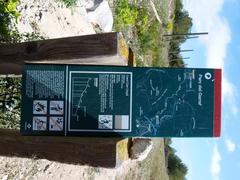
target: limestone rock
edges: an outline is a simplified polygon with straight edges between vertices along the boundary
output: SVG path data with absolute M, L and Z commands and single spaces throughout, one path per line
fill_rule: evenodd
M 152 148 L 152 143 L 151 139 L 147 138 L 134 138 L 132 141 L 132 146 L 130 150 L 130 158 L 132 159 L 136 159 L 140 161 L 144 160 L 147 156 L 151 150 Z
M 108 3 L 106 0 L 89 0 L 87 5 L 86 6 L 88 20 L 95 26 L 99 26 L 102 31 L 105 32 L 110 32 L 112 31 L 113 21 L 113 17 L 112 12 Z
M 17 25 L 18 30 L 22 33 L 26 32 L 30 33 L 35 32 L 39 33 L 46 38 L 57 38 L 71 36 L 83 35 L 90 34 L 94 34 L 95 32 L 92 25 L 88 22 L 86 9 L 82 3 L 78 7 L 68 8 L 58 1 L 48 0 L 22 0 L 18 8 L 21 15 L 19 21 Z

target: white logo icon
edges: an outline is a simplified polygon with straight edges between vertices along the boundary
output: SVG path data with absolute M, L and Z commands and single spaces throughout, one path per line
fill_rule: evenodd
M 212 77 L 211 73 L 206 73 L 205 75 L 205 79 L 210 80 Z

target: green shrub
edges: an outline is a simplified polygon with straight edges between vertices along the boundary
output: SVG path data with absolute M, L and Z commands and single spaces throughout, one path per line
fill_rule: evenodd
M 187 167 L 182 161 L 176 154 L 176 150 L 175 149 L 171 147 L 172 141 L 170 138 L 165 138 L 164 140 L 165 152 L 167 153 L 166 156 L 167 166 L 169 178 L 169 180 L 184 180 L 187 178 L 185 177 L 188 171 L 188 169 Z
M 175 34 L 186 34 L 190 32 L 191 30 L 192 24 L 192 20 L 189 16 L 188 12 L 183 9 L 183 5 L 182 0 L 176 0 L 175 15 L 173 20 L 173 24 L 168 24 L 168 28 L 170 29 L 172 25 L 172 33 Z M 185 64 L 180 53 L 180 48 L 181 44 L 185 42 L 187 38 L 187 34 L 186 36 L 176 37 L 170 41 L 170 52 L 178 52 L 173 55 L 174 54 L 169 54 L 170 64 L 170 66 L 175 67 L 184 67 L 185 65 Z M 175 59 L 177 60 L 172 61 L 170 60 Z M 173 58 L 171 57 L 174 56 Z

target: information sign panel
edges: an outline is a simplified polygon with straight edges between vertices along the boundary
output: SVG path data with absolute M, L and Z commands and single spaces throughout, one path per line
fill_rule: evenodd
M 118 136 L 127 137 L 208 137 L 220 136 L 221 106 L 221 70 L 217 69 L 171 68 L 142 68 L 107 66 L 90 66 L 68 65 L 46 65 L 26 64 L 23 71 L 22 107 L 21 133 L 24 135 L 51 135 L 74 136 L 105 136 L 114 137 Z

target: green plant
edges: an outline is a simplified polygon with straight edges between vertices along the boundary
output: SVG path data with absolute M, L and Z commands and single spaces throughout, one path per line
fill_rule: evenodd
M 14 26 L 20 14 L 17 12 L 16 8 L 19 2 L 19 0 L 7 0 L 9 1 L 4 0 L 0 0 L 0 42 L 7 42 L 11 39 L 10 38 L 16 30 L 15 26 Z
M 15 129 L 19 129 L 20 112 L 21 91 L 20 93 L 21 86 L 21 79 L 19 78 L 13 78 L 8 77 L 4 78 L 0 78 L 0 128 Z
M 130 5 L 128 1 L 129 0 L 118 0 L 116 3 L 116 7 L 115 12 L 116 16 L 114 20 L 114 23 L 115 29 L 121 29 L 125 27 L 126 26 L 130 25 L 134 26 L 136 24 L 136 20 L 138 16 L 138 12 L 136 8 L 135 7 Z
M 168 22 L 167 27 L 167 32 L 170 33 L 173 31 L 173 20 L 172 20 Z
M 75 6 L 78 0 L 58 0 L 63 3 L 64 3 L 66 7 L 70 7 Z

